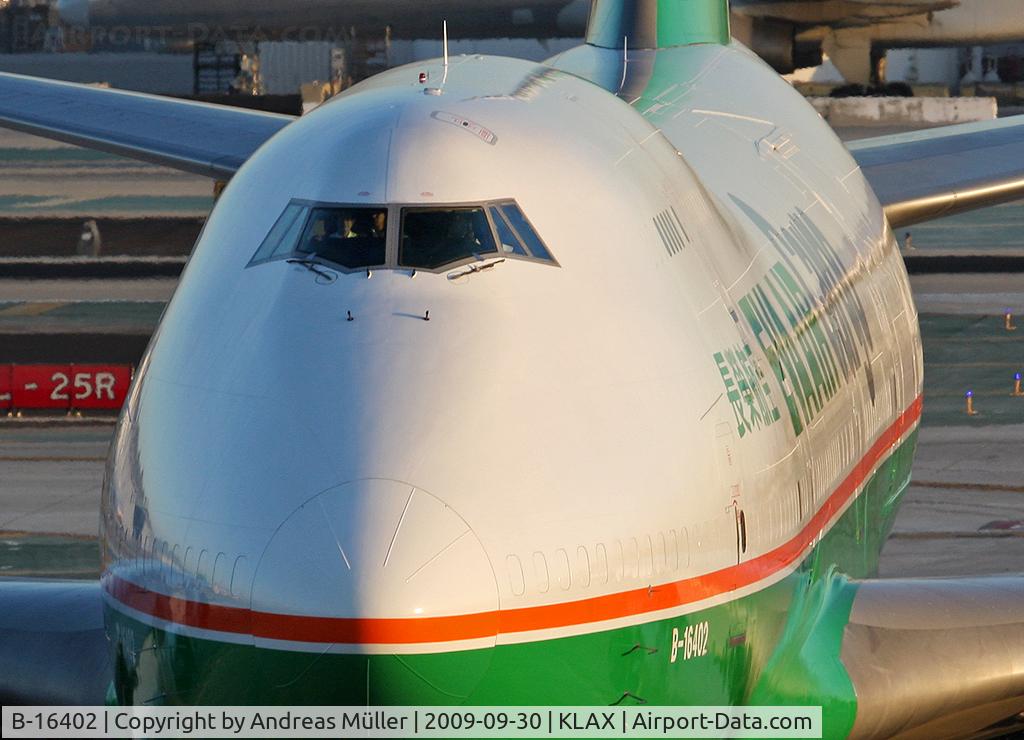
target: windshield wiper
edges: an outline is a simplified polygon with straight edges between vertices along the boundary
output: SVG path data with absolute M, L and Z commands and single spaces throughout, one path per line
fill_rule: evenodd
M 475 273 L 492 268 L 504 262 L 506 258 L 499 258 L 484 264 L 472 264 L 466 265 L 469 269 L 469 273 Z M 478 255 L 474 255 L 478 260 L 483 261 L 487 258 Z
M 310 271 L 322 277 L 332 280 L 336 279 L 337 276 L 324 270 L 319 267 L 317 262 L 308 258 L 292 258 L 285 261 L 289 264 L 297 264 L 307 268 Z
M 453 279 L 478 273 L 496 266 L 504 262 L 506 258 L 498 258 L 484 264 L 467 264 L 464 269 L 458 272 L 449 273 L 448 278 Z M 484 258 L 478 255 L 474 255 L 477 259 L 482 261 Z

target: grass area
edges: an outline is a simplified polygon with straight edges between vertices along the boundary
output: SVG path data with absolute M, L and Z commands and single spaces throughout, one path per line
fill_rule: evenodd
M 906 231 L 913 233 L 913 244 L 916 249 L 924 251 L 931 249 L 958 250 L 967 253 L 978 251 L 1018 250 L 1024 247 L 1024 240 L 1020 236 L 1024 231 L 1024 201 L 979 210 L 922 224 L 899 230 L 897 235 L 901 244 Z
M 97 539 L 48 535 L 44 536 L 22 533 L 0 534 L 0 576 L 19 577 L 93 579 L 98 577 L 100 572 L 100 551 Z
M 77 325 L 132 326 L 150 326 L 155 327 L 166 304 L 158 301 L 145 302 L 123 301 L 96 302 L 82 301 L 62 303 L 0 303 L 0 328 L 14 326 L 27 329 L 42 324 L 51 325 L 55 323 L 66 324 L 71 331 Z
M 72 211 L 93 214 L 97 217 L 110 213 L 139 214 L 160 213 L 208 214 L 213 205 L 213 196 L 141 195 L 120 195 L 97 198 L 79 197 L 55 197 L 32 195 L 1 195 L 0 200 L 0 213 L 25 217 Z
M 1006 331 L 1003 316 L 922 314 L 920 318 L 924 353 L 924 400 L 923 423 L 933 425 L 959 425 L 1024 424 L 1024 397 L 1012 397 L 1015 372 L 1024 372 L 1024 325 L 1016 331 Z M 976 416 L 967 416 L 965 412 L 965 392 L 973 390 Z

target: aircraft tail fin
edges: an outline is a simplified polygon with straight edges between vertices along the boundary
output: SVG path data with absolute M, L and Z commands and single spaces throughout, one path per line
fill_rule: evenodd
M 586 42 L 594 46 L 617 49 L 656 49 L 702 43 L 728 44 L 730 39 L 728 0 L 593 0 L 588 24 Z

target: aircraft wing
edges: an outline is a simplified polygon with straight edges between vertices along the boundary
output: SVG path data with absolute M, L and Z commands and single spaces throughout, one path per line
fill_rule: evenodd
M 741 13 L 791 22 L 803 28 L 825 25 L 836 28 L 864 26 L 880 23 L 904 21 L 915 16 L 923 17 L 929 14 L 957 6 L 961 0 L 732 0 L 731 7 Z
M 844 578 L 798 579 L 783 635 L 746 701 L 752 705 L 801 705 L 821 703 L 824 697 L 844 697 L 844 703 L 832 703 L 829 737 L 842 735 L 851 740 L 946 740 L 1003 736 L 1024 729 L 1024 575 L 852 580 Z
M 879 579 L 859 583 L 843 638 L 841 657 L 857 695 L 857 714 L 850 738 L 959 738 L 971 736 L 1001 721 L 1005 733 L 1022 730 L 1024 706 L 1024 575 L 951 579 Z
M 0 74 L 0 126 L 162 165 L 218 179 L 228 179 L 265 141 L 295 119 L 289 116 L 8 74 Z
M 875 191 L 893 228 L 901 227 L 1017 199 L 1024 198 L 1024 116 L 1016 116 L 993 121 L 952 126 L 851 142 L 848 147 Z
M 82 581 L 1 579 L 0 584 L 0 705 L 102 705 L 113 677 L 109 645 L 105 634 L 100 585 L 98 581 Z

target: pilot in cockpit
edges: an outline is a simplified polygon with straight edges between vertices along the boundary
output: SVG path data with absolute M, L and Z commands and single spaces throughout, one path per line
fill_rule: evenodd
M 448 240 L 451 245 L 469 252 L 475 253 L 479 251 L 481 243 L 476 235 L 471 212 L 453 212 L 450 217 L 448 232 Z
M 340 220 L 341 226 L 339 237 L 345 239 L 349 239 L 354 238 L 360 235 L 355 229 L 356 221 L 354 214 L 348 211 Z
M 387 212 L 382 210 L 374 213 L 372 217 L 371 227 L 369 235 L 379 239 L 385 238 L 386 234 L 386 224 Z

